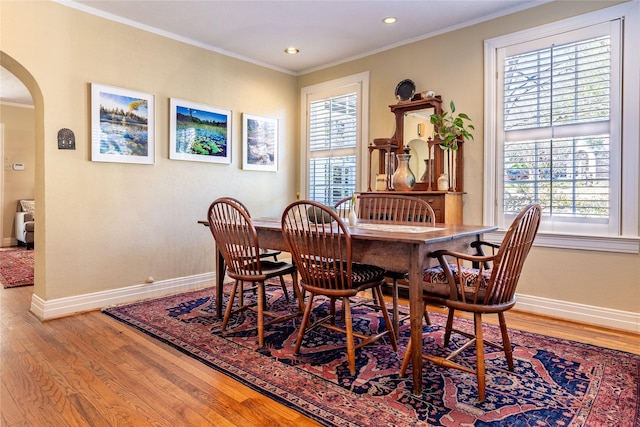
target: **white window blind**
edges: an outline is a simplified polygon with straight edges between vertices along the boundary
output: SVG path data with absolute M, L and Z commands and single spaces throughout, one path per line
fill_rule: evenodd
M 503 224 L 508 224 L 527 203 L 539 202 L 543 209 L 542 231 L 582 232 L 605 235 L 619 232 L 619 176 L 612 176 L 612 165 L 619 165 L 620 137 L 619 85 L 619 23 L 608 23 L 504 48 L 498 56 L 502 65 L 500 90 L 501 100 L 500 131 L 502 164 L 499 185 Z
M 331 206 L 341 199 L 352 195 L 356 190 L 356 162 L 358 127 L 357 93 L 352 92 L 320 99 L 310 102 L 309 109 L 309 132 L 308 198 Z
M 565 248 L 636 253 L 640 250 L 638 235 L 640 164 L 640 121 L 638 117 L 638 100 L 640 96 L 640 62 L 637 48 L 640 32 L 640 8 L 638 2 L 628 2 L 548 24 L 485 40 L 485 121 L 484 140 L 485 162 L 483 222 L 500 226 L 500 230 L 485 238 L 499 242 L 519 207 L 530 201 L 538 201 L 545 210 L 535 245 Z
M 607 222 L 610 214 L 610 149 L 609 140 L 611 92 L 611 35 L 606 35 L 531 51 L 506 57 L 504 63 L 504 194 L 504 213 L 515 215 L 527 204 L 533 201 L 540 202 L 547 218 Z

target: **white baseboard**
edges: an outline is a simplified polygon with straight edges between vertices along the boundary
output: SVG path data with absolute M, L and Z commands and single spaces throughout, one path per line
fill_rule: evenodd
M 58 318 L 84 312 L 102 309 L 114 305 L 127 303 L 178 293 L 185 292 L 215 285 L 215 273 L 206 273 L 198 275 L 165 280 L 147 284 L 142 284 L 116 289 L 44 301 L 34 294 L 32 298 L 30 311 L 42 321 Z
M 215 284 L 215 273 L 211 272 L 193 276 L 170 279 L 149 284 L 142 284 L 111 290 L 45 301 L 34 294 L 32 298 L 31 312 L 43 321 L 89 311 L 97 310 L 117 304 L 123 304 L 198 289 L 209 286 L 213 288 Z M 527 295 L 518 295 L 518 300 L 515 309 L 525 312 L 553 317 L 636 333 L 640 333 L 640 313 L 629 312 Z
M 542 315 L 604 327 L 631 332 L 636 334 L 640 333 L 640 313 L 624 311 L 557 300 L 527 295 L 522 295 L 518 294 L 518 300 L 515 309 L 525 312 Z

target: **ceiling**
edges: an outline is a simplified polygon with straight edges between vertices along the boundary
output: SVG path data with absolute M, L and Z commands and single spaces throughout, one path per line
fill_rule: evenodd
M 297 75 L 368 55 L 542 4 L 551 0 L 374 0 L 294 0 L 282 1 L 260 0 L 215 0 L 203 1 L 183 0 L 161 1 L 101 0 L 57 0 L 60 4 L 227 55 L 290 74 Z M 22 103 L 28 92 L 11 81 L 9 73 L 2 68 L 0 75 L 0 101 Z M 296 56 L 284 53 L 286 47 L 296 47 L 301 51 Z M 397 23 L 390 25 L 382 23 L 382 19 L 390 16 L 397 18 Z

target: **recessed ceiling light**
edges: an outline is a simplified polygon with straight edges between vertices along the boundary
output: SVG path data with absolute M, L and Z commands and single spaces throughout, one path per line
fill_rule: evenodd
M 294 47 L 289 47 L 284 50 L 286 54 L 295 54 L 299 53 L 299 49 L 298 49 Z
M 383 19 L 382 22 L 386 24 L 391 24 L 396 23 L 397 19 L 394 17 L 387 17 Z

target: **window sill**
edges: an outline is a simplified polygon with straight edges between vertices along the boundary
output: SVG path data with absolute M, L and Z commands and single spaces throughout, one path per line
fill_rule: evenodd
M 538 233 L 534 242 L 534 246 L 594 251 L 607 252 L 615 252 L 636 254 L 640 253 L 640 237 L 622 237 L 600 236 L 583 236 L 552 233 Z M 505 234 L 505 230 L 484 234 L 484 240 L 493 243 L 500 244 Z

